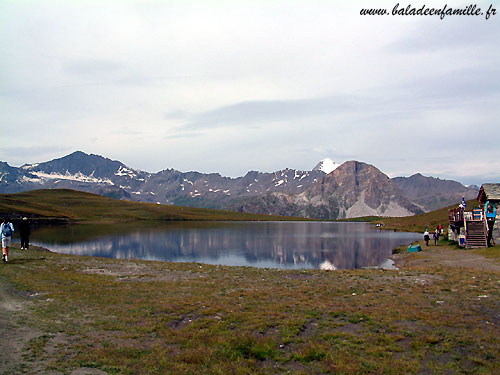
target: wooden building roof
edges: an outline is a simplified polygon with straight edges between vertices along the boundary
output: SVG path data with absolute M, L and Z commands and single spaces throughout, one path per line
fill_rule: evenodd
M 481 187 L 479 191 L 478 196 L 477 198 L 479 202 L 484 204 L 484 203 L 488 201 L 493 202 L 500 202 L 500 183 L 486 183 L 481 186 Z

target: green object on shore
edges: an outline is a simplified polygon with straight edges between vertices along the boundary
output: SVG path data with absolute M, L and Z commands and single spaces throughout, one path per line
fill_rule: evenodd
M 418 252 L 422 251 L 422 249 L 420 245 L 410 245 L 408 248 L 408 252 Z

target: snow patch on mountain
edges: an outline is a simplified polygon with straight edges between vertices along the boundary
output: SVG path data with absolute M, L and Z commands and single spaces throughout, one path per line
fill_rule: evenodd
M 79 172 L 75 174 L 71 174 L 67 171 L 63 174 L 52 172 L 53 173 L 48 173 L 40 171 L 33 171 L 32 174 L 43 180 L 56 180 L 54 179 L 63 180 L 68 180 L 81 182 L 94 183 L 101 183 L 111 185 L 115 185 L 110 179 L 104 178 L 97 178 L 92 175 L 87 176 Z
M 331 173 L 332 172 L 340 166 L 341 165 L 328 158 L 326 158 L 322 160 L 312 169 L 322 171 L 327 174 Z
M 32 169 L 38 166 L 39 164 L 40 163 L 35 163 L 33 164 L 28 164 L 21 166 L 21 169 L 28 170 Z
M 114 173 L 114 175 L 119 176 L 127 176 L 131 178 L 133 178 L 137 177 L 137 174 L 132 170 L 126 167 L 120 166 L 117 172 Z
M 41 178 L 34 178 L 26 176 L 22 176 L 21 181 L 31 183 L 42 183 L 44 180 Z M 0 180 L 1 182 L 1 177 Z M 19 180 L 18 181 L 19 183 Z

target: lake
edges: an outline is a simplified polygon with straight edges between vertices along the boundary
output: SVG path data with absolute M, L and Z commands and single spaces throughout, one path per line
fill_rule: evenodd
M 317 222 L 177 222 L 167 223 L 146 222 L 115 225 L 93 225 L 83 224 L 64 226 L 52 226 L 33 228 L 31 242 L 59 253 L 126 259 L 138 259 L 177 262 L 198 262 L 208 264 L 295 269 L 348 269 L 368 267 L 377 267 L 390 268 L 392 263 L 389 259 L 395 247 L 421 239 L 421 234 L 377 230 L 371 225 L 363 223 Z

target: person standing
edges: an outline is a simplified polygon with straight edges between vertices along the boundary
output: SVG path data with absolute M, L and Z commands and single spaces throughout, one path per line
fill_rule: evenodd
M 23 217 L 23 218 L 20 224 L 20 230 L 21 246 L 21 250 L 28 250 L 29 246 L 29 238 L 31 229 L 30 227 L 30 223 L 27 218 L 28 217 Z
M 14 230 L 14 228 L 8 217 L 4 217 L 2 224 L 0 226 L 1 239 L 2 245 L 2 251 L 3 255 L 2 258 L 3 262 L 7 262 L 8 261 L 8 257 L 9 249 L 11 242 Z
M 424 240 L 426 244 L 427 247 L 429 244 L 429 240 L 430 238 L 429 233 L 427 228 L 424 233 Z
M 438 244 L 440 234 L 439 225 L 434 232 L 433 236 L 435 245 L 436 247 Z

